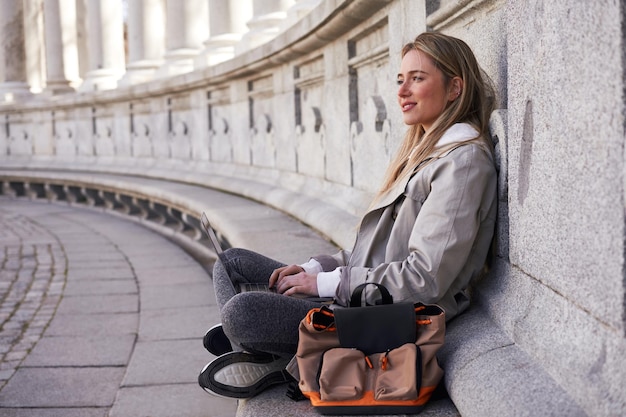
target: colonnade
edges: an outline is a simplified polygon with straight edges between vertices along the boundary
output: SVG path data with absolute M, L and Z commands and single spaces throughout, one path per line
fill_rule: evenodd
M 3 0 L 0 11 L 0 102 L 16 101 L 40 93 L 55 95 L 64 93 L 112 89 L 117 87 L 185 73 L 222 62 L 270 40 L 316 6 L 322 0 Z

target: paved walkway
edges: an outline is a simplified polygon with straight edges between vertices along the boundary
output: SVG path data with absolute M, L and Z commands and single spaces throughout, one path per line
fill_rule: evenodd
M 202 348 L 201 337 L 207 328 L 218 321 L 212 286 L 206 271 L 181 249 L 163 237 L 129 220 L 88 209 L 0 197 L 0 415 L 4 417 L 55 417 L 136 417 L 235 416 L 236 401 L 211 397 L 197 386 L 197 373 L 213 357 Z

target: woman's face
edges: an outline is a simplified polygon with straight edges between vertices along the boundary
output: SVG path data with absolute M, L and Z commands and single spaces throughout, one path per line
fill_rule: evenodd
M 449 92 L 444 82 L 443 73 L 435 66 L 430 57 L 420 51 L 410 50 L 402 59 L 400 71 L 397 77 L 398 88 L 398 101 L 402 111 L 404 123 L 408 125 L 421 124 L 426 132 L 432 125 L 446 107 L 448 102 L 456 97 L 453 92 Z

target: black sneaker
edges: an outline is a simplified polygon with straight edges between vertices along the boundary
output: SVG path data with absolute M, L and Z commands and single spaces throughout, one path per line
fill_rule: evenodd
M 293 379 L 284 368 L 290 359 L 267 354 L 256 354 L 237 351 L 227 353 L 218 357 L 205 366 L 198 378 L 199 385 L 207 392 L 214 395 L 231 398 L 250 398 L 260 393 L 272 385 L 289 382 Z
M 203 338 L 203 344 L 206 350 L 216 356 L 220 356 L 226 353 L 233 351 L 230 341 L 224 332 L 221 324 L 217 324 L 208 330 Z

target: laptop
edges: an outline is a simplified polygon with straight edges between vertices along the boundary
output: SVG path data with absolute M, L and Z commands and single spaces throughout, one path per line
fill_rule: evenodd
M 201 218 L 201 223 L 207 235 L 215 253 L 219 259 L 223 262 L 222 255 L 223 249 L 214 229 L 213 229 L 205 212 L 203 212 Z M 236 291 L 241 292 L 259 291 L 268 292 L 276 292 L 276 288 L 269 288 L 268 284 L 258 283 L 238 283 L 236 286 Z M 302 295 L 297 294 L 292 297 L 308 299 L 306 300 L 322 303 L 332 303 L 333 299 L 332 297 L 325 297 Z
M 201 223 L 207 235 L 215 253 L 219 259 L 223 262 L 222 256 L 223 250 L 221 243 L 216 235 L 215 231 L 211 225 L 207 216 L 205 212 L 203 212 L 201 218 Z M 240 292 L 257 291 L 263 291 L 276 292 L 276 289 L 270 289 L 267 284 L 239 283 L 236 289 Z

